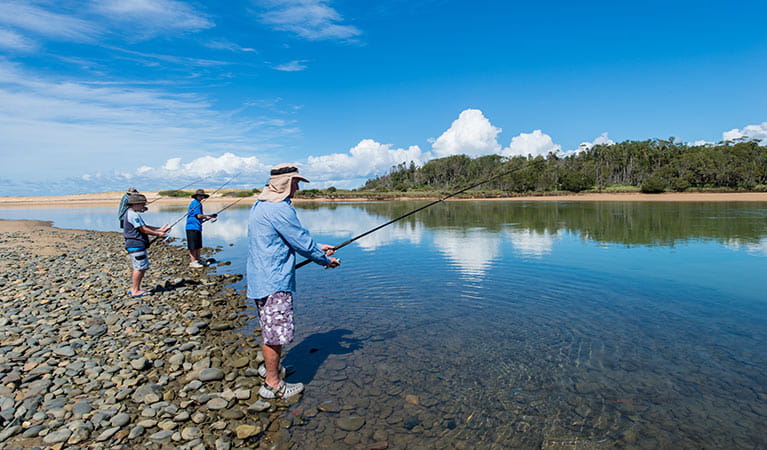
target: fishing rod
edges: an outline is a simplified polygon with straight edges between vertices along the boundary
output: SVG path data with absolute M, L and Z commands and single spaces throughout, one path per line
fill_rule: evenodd
M 501 177 L 535 165 L 539 161 L 534 161 L 531 163 L 527 163 L 521 166 L 501 173 L 481 181 L 458 191 L 452 193 L 398 217 L 356 236 L 338 245 L 333 247 L 333 250 L 338 250 L 354 242 L 359 239 L 375 232 L 383 228 L 418 212 L 423 210 L 476 187 Z M 296 269 L 300 268 L 312 262 L 308 259 L 296 265 Z
M 217 189 L 209 195 L 212 196 L 218 192 L 232 181 L 242 173 L 242 170 L 230 178 Z M 169 226 L 168 230 L 172 229 L 178 223 L 189 215 L 188 210 L 185 214 L 180 217 Z M 160 238 L 157 235 L 155 238 L 149 241 L 148 247 L 152 245 L 156 241 Z M 203 203 L 206 199 L 211 197 L 208 197 L 201 200 L 200 203 Z
M 248 197 L 240 197 L 240 198 L 228 204 L 216 212 L 212 214 L 211 213 L 212 219 L 209 219 L 211 223 L 212 223 L 216 222 L 218 217 L 217 216 L 224 211 L 239 202 Z M 204 219 L 205 222 L 208 219 Z
M 194 184 L 204 181 L 207 177 L 204 177 L 199 179 L 195 180 L 190 183 L 183 186 L 177 189 L 174 190 L 176 191 L 180 191 Z M 149 205 L 162 198 L 162 196 L 159 197 L 148 202 L 147 205 Z

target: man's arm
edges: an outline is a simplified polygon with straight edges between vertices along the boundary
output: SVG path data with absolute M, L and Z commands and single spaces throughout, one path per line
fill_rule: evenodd
M 331 265 L 333 262 L 325 253 L 321 247 L 315 242 L 307 230 L 303 227 L 298 219 L 295 209 L 287 205 L 284 207 L 278 208 L 275 212 L 275 228 L 280 235 L 292 249 L 302 256 L 324 266 Z

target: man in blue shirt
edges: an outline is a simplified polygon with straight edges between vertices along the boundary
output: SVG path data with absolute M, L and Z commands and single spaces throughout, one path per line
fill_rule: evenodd
M 317 244 L 302 226 L 291 203 L 291 198 L 298 189 L 299 181 L 309 181 L 300 175 L 296 166 L 291 164 L 280 164 L 271 170 L 269 181 L 250 211 L 248 226 L 247 296 L 255 302 L 262 330 L 264 365 L 258 372 L 266 378 L 258 394 L 265 398 L 287 398 L 301 393 L 304 387 L 302 383 L 287 383 L 280 379 L 280 357 L 283 345 L 293 341 L 293 295 L 295 291 L 295 275 L 296 253 L 328 268 L 340 266 L 340 261 L 331 256 L 334 252 L 333 246 Z
M 203 214 L 202 200 L 211 197 L 205 193 L 203 189 L 198 189 L 192 196 L 193 199 L 189 206 L 187 215 L 186 230 L 187 241 L 190 259 L 189 267 L 198 268 L 202 268 L 206 264 L 200 261 L 200 254 L 202 246 L 202 222 L 217 216 L 216 214 L 210 215 Z

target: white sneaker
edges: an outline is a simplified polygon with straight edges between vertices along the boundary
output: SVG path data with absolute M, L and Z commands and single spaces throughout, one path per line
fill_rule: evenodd
M 204 267 L 199 261 L 195 260 L 189 264 L 189 267 L 194 268 L 202 268 Z
M 269 399 L 283 399 L 291 397 L 301 393 L 304 389 L 304 385 L 301 383 L 287 383 L 281 380 L 279 388 L 274 388 L 270 386 L 265 382 L 259 389 L 259 394 L 262 398 Z

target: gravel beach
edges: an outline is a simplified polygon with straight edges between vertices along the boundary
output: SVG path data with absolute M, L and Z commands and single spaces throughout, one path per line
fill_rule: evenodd
M 244 294 L 231 286 L 243 275 L 214 273 L 212 268 L 190 270 L 185 249 L 159 242 L 150 249 L 151 264 L 142 287 L 155 291 L 153 296 L 133 299 L 126 294 L 130 271 L 120 233 L 56 229 L 45 222 L 0 220 L 0 253 L 4 265 L 0 274 L 0 449 L 53 448 L 178 448 L 203 449 L 254 448 L 289 448 L 291 427 L 302 424 L 305 416 L 292 400 L 271 402 L 260 401 L 257 393 L 262 381 L 256 370 L 262 359 L 258 334 L 249 337 L 237 331 L 248 321 Z

